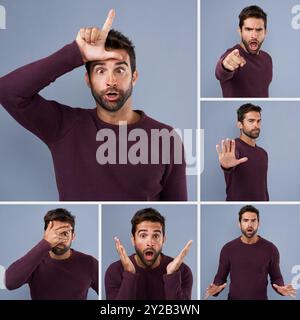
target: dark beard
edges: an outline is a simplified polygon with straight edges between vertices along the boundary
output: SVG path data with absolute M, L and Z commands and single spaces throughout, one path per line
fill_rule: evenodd
M 242 128 L 242 132 L 248 137 L 252 139 L 257 139 L 259 137 L 260 131 L 261 130 L 256 130 L 259 132 L 256 134 L 252 134 L 252 131 L 244 131 Z
M 145 267 L 152 267 L 154 265 L 158 258 L 161 253 L 161 250 L 154 253 L 154 255 L 151 262 L 149 261 L 145 261 L 143 255 L 144 254 L 135 247 L 135 250 L 137 255 L 140 259 L 142 263 L 143 263 Z
M 51 251 L 56 255 L 60 256 L 64 254 L 70 249 L 71 245 L 67 246 L 62 247 L 64 248 L 54 247 L 53 247 Z
M 247 42 L 243 39 L 242 38 L 242 43 L 243 43 L 248 53 L 253 54 L 257 54 L 259 51 L 263 43 L 263 41 L 259 43 L 258 42 L 258 46 L 256 50 L 254 51 L 251 50 Z
M 119 95 L 119 96 L 118 100 L 114 102 L 110 102 L 106 101 L 104 97 L 106 93 L 109 89 L 104 91 L 101 91 L 100 94 L 94 91 L 92 87 L 91 88 L 91 92 L 95 100 L 99 105 L 101 107 L 106 110 L 110 112 L 116 112 L 122 108 L 128 99 L 132 94 L 132 91 L 133 87 L 131 83 L 130 86 L 128 90 L 127 91 L 119 90 L 117 91 Z
M 257 232 L 257 230 L 253 230 L 251 234 L 249 235 L 248 235 L 246 230 L 241 230 L 241 231 L 245 237 L 249 239 L 254 237 Z

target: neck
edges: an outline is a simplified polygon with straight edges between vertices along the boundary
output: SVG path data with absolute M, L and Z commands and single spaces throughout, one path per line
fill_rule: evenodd
M 148 267 L 141 261 L 141 260 L 137 254 L 135 254 L 134 258 L 138 266 L 145 269 L 146 268 Z M 159 266 L 161 262 L 161 253 L 157 258 L 153 265 L 149 268 L 153 269 Z
M 241 241 L 246 244 L 252 244 L 256 243 L 259 239 L 259 236 L 255 234 L 252 238 L 248 238 L 243 235 L 241 237 Z
M 241 133 L 239 138 L 243 141 L 249 145 L 253 146 L 253 148 L 256 144 L 256 139 L 253 139 L 243 134 L 242 135 Z
M 62 255 L 58 255 L 54 254 L 51 250 L 49 253 L 51 258 L 57 260 L 64 260 L 70 258 L 70 257 L 72 254 L 72 252 L 70 248 L 67 252 Z
M 97 114 L 100 119 L 104 122 L 115 125 L 119 125 L 119 122 L 122 121 L 127 122 L 127 124 L 131 124 L 135 123 L 140 119 L 140 115 L 136 112 L 132 110 L 131 103 L 131 99 L 129 98 L 123 107 L 119 110 L 115 112 L 111 112 L 104 109 L 99 105 L 97 103 Z

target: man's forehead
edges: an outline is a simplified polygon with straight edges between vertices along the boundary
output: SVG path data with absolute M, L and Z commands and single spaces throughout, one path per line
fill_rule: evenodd
M 72 225 L 68 222 L 66 221 L 62 221 L 54 220 L 52 221 L 54 225 L 58 226 L 59 225 L 64 225 L 66 224 L 70 226 Z
M 254 212 L 246 211 L 248 212 L 244 212 L 242 216 L 242 219 L 255 219 L 257 218 L 257 214 Z
M 107 50 L 110 51 L 118 52 L 122 57 L 122 59 L 109 58 L 109 59 L 93 61 L 91 63 L 91 68 L 95 67 L 97 65 L 117 64 L 125 64 L 129 65 L 130 59 L 128 54 L 125 50 L 121 50 L 117 49 L 119 50 Z
M 251 111 L 247 113 L 246 113 L 244 117 L 246 119 L 261 119 L 261 114 L 259 112 L 255 111 Z
M 261 18 L 250 17 L 246 19 L 245 19 L 243 23 L 243 27 L 260 28 L 264 28 L 264 20 Z
M 139 223 L 136 228 L 136 232 L 146 231 L 149 232 L 162 232 L 162 225 L 158 222 L 146 221 L 142 221 L 144 222 Z

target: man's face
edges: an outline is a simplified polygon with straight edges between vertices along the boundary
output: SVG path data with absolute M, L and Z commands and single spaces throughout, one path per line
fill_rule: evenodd
M 110 112 L 116 112 L 122 108 L 130 97 L 132 93 L 132 89 L 136 82 L 137 78 L 137 73 L 136 71 L 132 74 L 129 55 L 125 50 L 117 49 L 119 50 L 112 50 L 122 55 L 123 60 L 113 59 L 92 62 L 90 68 L 90 77 L 86 76 L 86 80 L 91 89 L 92 94 L 96 102 L 104 109 Z
M 247 18 L 244 22 L 244 23 L 241 30 L 239 29 L 240 34 L 241 36 L 241 40 L 245 47 L 248 52 L 252 54 L 258 54 L 258 53 L 266 35 L 266 31 L 264 23 L 264 20 L 260 18 Z
M 252 139 L 256 139 L 259 137 L 261 124 L 261 116 L 259 112 L 254 111 L 250 111 L 244 115 L 244 118 L 242 122 L 238 122 L 238 128 L 241 130 L 242 134 L 243 134 Z
M 134 237 L 131 238 L 133 246 L 135 247 L 136 254 L 145 267 L 152 267 L 155 263 L 160 255 L 165 239 L 163 235 L 162 228 L 161 224 L 158 222 L 144 221 L 137 225 L 136 231 Z
M 74 233 L 72 233 L 72 229 L 68 231 L 62 232 L 61 234 L 66 240 L 60 243 L 59 243 L 54 247 L 53 247 L 51 251 L 56 255 L 61 255 L 65 254 L 68 250 L 70 250 L 72 242 L 74 238 Z M 65 222 L 57 221 L 53 221 L 53 226 L 55 227 L 63 226 L 67 223 Z M 71 229 L 71 226 L 72 225 L 68 224 L 70 227 Z
M 254 236 L 257 232 L 259 224 L 256 213 L 252 212 L 246 212 L 242 214 L 241 220 L 239 223 L 241 231 L 244 236 L 249 239 L 254 237 Z

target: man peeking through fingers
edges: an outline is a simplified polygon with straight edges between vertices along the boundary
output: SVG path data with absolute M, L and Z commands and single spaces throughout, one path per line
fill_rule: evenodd
M 216 145 L 220 165 L 223 170 L 226 184 L 226 201 L 269 201 L 269 197 L 267 184 L 268 156 L 267 152 L 262 148 L 256 145 L 256 139 L 259 137 L 261 125 L 261 107 L 248 103 L 241 106 L 237 111 L 237 126 L 240 130 L 240 136 L 234 140 L 222 140 L 220 145 Z
M 65 299 L 75 300 L 79 299 L 83 300 L 87 299 L 88 291 L 90 287 L 98 293 L 98 261 L 93 257 L 70 248 L 75 237 L 74 229 L 75 227 L 75 218 L 67 209 L 58 208 L 47 213 L 44 218 L 44 236 L 42 240 L 24 256 L 15 262 L 6 270 L 5 277 L 6 286 L 8 290 L 13 290 L 18 288 L 25 284 L 29 284 L 32 300 L 39 300 L 48 299 L 55 300 L 60 299 L 67 300 Z
M 222 55 L 217 64 L 215 72 L 216 77 L 220 82 L 223 94 L 223 97 L 269 97 L 269 86 L 272 80 L 272 59 L 270 55 L 261 49 L 263 43 L 266 35 L 267 25 L 267 15 L 259 6 L 250 6 L 243 9 L 239 16 L 239 33 L 241 38 L 241 42 L 228 50 Z
M 177 257 L 172 258 L 163 254 L 162 251 L 163 245 L 166 239 L 165 232 L 165 218 L 156 210 L 152 208 L 146 208 L 138 211 L 131 220 L 132 228 L 131 242 L 135 249 L 135 254 L 128 256 L 124 247 L 119 239 L 115 237 L 115 244 L 120 260 L 113 263 L 109 266 L 105 274 L 105 281 L 106 299 L 111 300 L 185 300 L 191 299 L 191 294 L 193 278 L 192 273 L 189 267 L 183 263 L 184 258 L 187 254 L 193 241 L 189 240 Z

